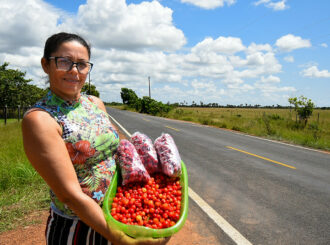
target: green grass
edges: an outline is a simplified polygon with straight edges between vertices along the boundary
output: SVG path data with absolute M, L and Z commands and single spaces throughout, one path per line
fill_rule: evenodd
M 20 123 L 15 120 L 8 120 L 6 126 L 2 120 L 0 123 L 0 203 L 0 233 L 14 228 L 20 225 L 28 225 L 30 221 L 25 221 L 23 217 L 30 213 L 39 210 L 48 209 L 50 201 L 48 191 L 48 187 L 42 179 L 30 164 L 26 157 L 23 149 L 21 127 Z
M 178 107 L 169 112 L 165 117 L 218 127 L 242 132 L 253 135 L 291 143 L 324 150 L 330 150 L 330 110 L 315 109 L 306 126 L 299 122 L 293 109 L 260 108 L 256 109 L 252 108 L 211 108 L 189 107 Z M 111 106 L 118 109 L 136 111 L 124 105 L 120 106 Z
M 199 123 L 205 125 L 209 125 L 239 131 L 253 135 L 269 138 L 320 149 L 330 150 L 330 110 L 314 110 L 312 117 L 309 120 L 306 127 L 296 119 L 296 115 L 294 111 L 289 109 L 269 109 L 261 108 L 257 109 L 249 108 L 200 108 L 182 107 L 172 110 L 166 117 Z

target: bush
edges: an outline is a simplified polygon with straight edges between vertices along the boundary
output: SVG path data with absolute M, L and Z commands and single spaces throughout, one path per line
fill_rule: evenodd
M 269 117 L 270 116 L 267 116 L 264 112 L 262 118 L 262 119 L 265 125 L 266 129 L 267 135 L 273 135 L 277 132 L 275 130 L 271 128 Z
M 312 114 L 313 110 L 315 106 L 311 99 L 307 99 L 306 97 L 302 96 L 301 96 L 298 98 L 296 97 L 288 99 L 289 103 L 295 106 L 295 110 L 297 113 L 299 117 L 299 120 L 304 122 L 304 126 L 306 126 L 308 120 Z
M 138 97 L 134 91 L 130 89 L 126 88 L 122 88 L 121 91 L 121 96 L 124 104 L 131 108 L 133 108 L 137 111 L 141 113 L 145 113 L 147 114 L 164 116 L 165 115 L 171 110 L 176 107 L 174 106 L 176 105 L 164 104 L 161 102 L 155 100 L 145 95 L 142 99 Z
M 163 115 L 168 113 L 172 108 L 172 106 L 165 104 L 164 104 L 161 102 L 159 102 L 147 96 L 144 96 L 142 100 L 139 99 L 140 102 L 141 100 L 141 107 L 139 111 L 139 112 L 154 115 Z
M 291 129 L 292 130 L 300 130 L 304 129 L 305 125 L 304 127 L 304 124 L 299 121 L 297 122 L 290 120 L 292 121 L 288 121 L 287 124 L 287 128 Z
M 308 130 L 312 131 L 312 134 L 315 141 L 319 140 L 321 137 L 321 130 L 319 128 L 318 123 L 313 122 L 315 123 L 310 123 L 308 126 Z
M 279 116 L 280 115 L 274 114 L 270 114 L 272 115 L 268 115 L 269 119 L 274 120 L 282 120 L 284 119 Z

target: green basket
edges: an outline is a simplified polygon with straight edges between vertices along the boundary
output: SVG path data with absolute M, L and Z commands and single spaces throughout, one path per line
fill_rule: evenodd
M 148 238 L 152 237 L 153 238 L 168 237 L 179 231 L 183 226 L 186 220 L 188 212 L 188 177 L 186 168 L 184 163 L 182 160 L 181 164 L 182 168 L 182 173 L 180 179 L 180 183 L 182 187 L 181 206 L 180 217 L 174 226 L 168 228 L 158 229 L 154 229 L 143 226 L 133 225 L 128 225 L 120 222 L 113 218 L 110 212 L 113 200 L 116 194 L 118 182 L 119 181 L 118 170 L 114 175 L 108 190 L 107 190 L 103 204 L 103 211 L 108 225 L 110 229 L 113 228 L 119 229 L 128 235 L 135 238 L 141 237 Z

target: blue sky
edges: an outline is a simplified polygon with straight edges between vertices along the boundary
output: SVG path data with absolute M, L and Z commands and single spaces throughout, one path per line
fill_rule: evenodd
M 40 86 L 45 86 L 45 78 L 40 66 L 40 59 L 44 42 L 49 35 L 59 31 L 63 31 L 79 33 L 92 44 L 92 61 L 94 66 L 91 76 L 92 82 L 101 93 L 101 98 L 105 101 L 120 101 L 120 87 L 132 88 L 140 97 L 148 95 L 148 76 L 151 76 L 152 97 L 163 102 L 185 102 L 232 104 L 288 105 L 287 98 L 303 95 L 313 100 L 317 106 L 330 106 L 330 51 L 330 1 L 324 0 L 311 1 L 303 0 L 163 0 L 156 1 L 124 0 L 92 0 L 88 1 L 78 0 L 67 1 L 43 0 L 16 1 L 17 6 L 9 0 L 0 0 L 1 26 L 5 26 L 0 32 L 0 62 L 7 61 L 13 67 L 25 70 L 34 83 Z

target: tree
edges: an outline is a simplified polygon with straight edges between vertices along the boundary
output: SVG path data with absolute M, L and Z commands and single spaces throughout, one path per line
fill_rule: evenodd
M 123 104 L 125 104 L 133 107 L 138 100 L 138 97 L 135 92 L 131 89 L 125 88 L 121 88 L 121 97 L 123 101 Z
M 126 88 L 122 88 L 121 91 L 121 95 L 123 102 L 123 104 L 125 104 L 139 112 L 154 115 L 163 115 L 167 113 L 172 109 L 178 105 L 170 105 L 169 101 L 168 104 L 164 104 L 151 98 L 148 96 L 144 96 L 142 99 L 137 96 L 135 92 L 131 89 Z
M 304 123 L 305 127 L 309 118 L 312 114 L 313 110 L 315 106 L 311 99 L 307 99 L 307 98 L 301 95 L 299 98 L 295 97 L 287 99 L 290 104 L 294 105 L 295 108 L 294 109 L 298 115 L 300 121 L 304 121 Z
M 89 95 L 93 95 L 94 96 L 99 97 L 100 94 L 94 85 L 90 84 L 90 85 L 89 87 L 89 84 L 85 83 L 83 87 L 82 88 L 81 92 L 85 93 Z M 88 88 L 90 87 L 90 89 Z
M 34 85 L 28 84 L 33 80 L 29 79 L 25 79 L 26 73 L 21 71 L 12 69 L 8 69 L 9 63 L 5 62 L 4 64 L 0 66 L 0 106 L 3 107 L 6 105 L 9 107 L 25 106 L 32 105 L 42 97 L 45 95 L 46 91 L 45 89 L 42 89 Z

